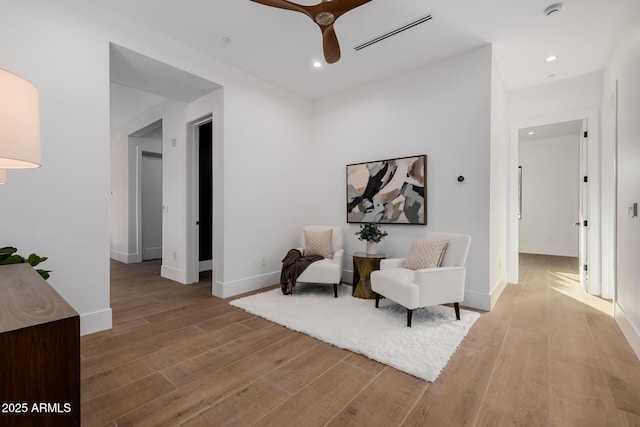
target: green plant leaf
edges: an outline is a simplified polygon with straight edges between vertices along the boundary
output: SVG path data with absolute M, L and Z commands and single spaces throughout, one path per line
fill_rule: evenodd
M 0 260 L 0 265 L 6 265 L 23 263 L 26 261 L 25 260 L 22 256 L 18 255 L 12 255 Z
M 375 223 L 360 224 L 360 231 L 353 233 L 358 236 L 359 240 L 364 240 L 370 242 L 380 242 L 384 237 L 388 235 L 387 231 L 382 231 L 379 225 Z
M 51 270 L 47 270 L 37 269 L 36 270 L 44 280 L 46 280 L 50 277 L 49 272 L 50 274 Z
M 7 258 L 17 252 L 17 249 L 13 247 L 2 247 L 4 248 L 0 248 L 0 260 L 6 259 Z
M 26 260 L 23 256 L 17 254 L 17 249 L 13 247 L 8 246 L 6 247 L 0 248 L 0 265 L 18 264 L 23 263 L 27 263 L 34 267 L 48 259 L 47 257 L 41 257 L 36 254 L 30 254 Z M 46 270 L 36 269 L 36 270 L 46 281 L 50 276 L 49 274 L 50 270 Z
M 27 260 L 27 261 L 30 265 L 35 267 L 36 266 L 42 262 L 46 261 L 49 258 L 45 257 L 41 257 L 35 254 L 30 254 Z

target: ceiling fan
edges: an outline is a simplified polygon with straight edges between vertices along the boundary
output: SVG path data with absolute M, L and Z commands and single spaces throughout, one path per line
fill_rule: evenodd
M 323 41 L 323 48 L 325 59 L 329 65 L 336 62 L 341 58 L 340 49 L 336 34 L 332 24 L 342 15 L 362 5 L 367 3 L 372 0 L 321 0 L 321 3 L 314 5 L 301 5 L 285 0 L 251 0 L 251 1 L 272 7 L 296 11 L 300 12 L 308 16 L 319 26 L 322 33 Z

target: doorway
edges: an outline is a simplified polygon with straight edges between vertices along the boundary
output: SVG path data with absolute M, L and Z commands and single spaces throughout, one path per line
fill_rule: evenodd
M 196 222 L 197 227 L 199 272 L 208 271 L 212 270 L 213 234 L 213 176 L 212 164 L 213 166 L 212 133 L 213 127 L 211 119 L 201 124 L 197 125 L 197 132 L 198 179 L 197 183 L 198 189 L 198 196 L 196 201 L 198 208 L 198 219 Z
M 600 208 L 600 140 L 599 113 L 597 109 L 589 109 L 565 113 L 561 113 L 512 123 L 510 133 L 509 184 L 509 204 L 508 282 L 517 284 L 519 280 L 519 255 L 520 235 L 518 214 L 519 206 L 518 190 L 520 181 L 518 177 L 519 155 L 519 134 L 521 129 L 558 123 L 574 121 L 580 121 L 589 126 L 583 130 L 588 136 L 583 142 L 584 159 L 582 159 L 584 170 L 588 170 L 587 181 L 580 184 L 585 194 L 584 200 L 585 210 L 588 214 L 588 226 L 583 227 L 584 235 L 586 264 L 588 268 L 588 279 L 584 289 L 588 292 L 595 295 L 600 295 L 602 287 L 600 271 L 601 271 L 600 246 L 601 239 L 600 232 L 601 223 Z M 527 180 L 525 171 L 522 179 Z
M 212 114 L 205 116 L 188 124 L 188 136 L 189 142 L 188 153 L 191 172 L 188 185 L 191 189 L 190 224 L 187 230 L 190 243 L 191 253 L 187 258 L 193 260 L 188 269 L 190 273 L 188 283 L 196 283 L 200 281 L 201 273 L 213 271 L 214 247 L 213 197 L 214 185 L 214 147 L 213 134 L 214 130 Z
M 141 182 L 140 186 L 141 190 L 140 200 L 141 208 L 141 242 L 142 260 L 144 261 L 162 258 L 162 154 L 146 151 L 142 151 L 141 156 Z
M 132 248 L 134 256 L 131 262 L 138 262 L 162 258 L 163 238 L 162 226 L 163 227 L 162 168 L 162 120 L 158 120 L 129 135 L 129 216 L 130 240 L 133 244 Z
M 575 258 L 575 268 L 586 264 L 587 235 L 585 231 L 587 225 L 588 209 L 587 192 L 583 192 L 581 176 L 586 176 L 587 163 L 582 161 L 586 156 L 583 134 L 584 120 L 569 121 L 519 129 L 519 210 L 519 253 L 568 257 Z M 581 274 L 581 285 L 586 288 L 586 274 Z

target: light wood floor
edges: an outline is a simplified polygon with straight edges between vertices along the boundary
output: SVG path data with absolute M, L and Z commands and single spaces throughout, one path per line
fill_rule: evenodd
M 128 265 L 112 262 L 111 291 L 114 329 L 82 338 L 82 423 L 86 426 L 248 426 L 401 426 L 640 426 L 640 364 L 611 316 L 611 303 L 582 293 L 576 282 L 576 259 L 526 255 L 521 258 L 521 285 L 508 285 L 493 311 L 481 316 L 435 383 L 428 383 L 345 350 L 339 349 L 248 314 L 210 295 L 210 282 L 186 287 L 158 277 L 159 262 Z

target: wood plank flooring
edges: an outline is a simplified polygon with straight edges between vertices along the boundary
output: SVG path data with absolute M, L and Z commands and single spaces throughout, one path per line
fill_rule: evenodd
M 640 426 L 640 364 L 611 315 L 612 303 L 583 293 L 577 282 L 577 261 L 571 258 L 522 255 L 520 285 L 508 285 L 492 313 L 483 313 L 435 383 L 425 382 L 356 354 L 326 344 L 244 312 L 210 295 L 210 277 L 196 285 L 184 286 L 159 277 L 160 262 L 127 265 L 111 261 L 111 297 L 114 320 L 114 329 L 82 337 L 82 422 L 83 426 L 519 426 Z

